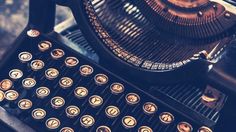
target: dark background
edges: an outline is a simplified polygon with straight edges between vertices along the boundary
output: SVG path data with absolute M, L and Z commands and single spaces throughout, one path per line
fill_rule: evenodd
M 0 0 L 0 58 L 1 60 L 2 56 L 6 51 L 8 47 L 9 47 L 26 25 L 28 20 L 28 6 L 29 0 Z M 56 23 L 59 23 L 64 20 L 70 17 L 71 17 L 71 13 L 69 9 L 65 7 L 60 7 L 58 6 L 57 8 Z

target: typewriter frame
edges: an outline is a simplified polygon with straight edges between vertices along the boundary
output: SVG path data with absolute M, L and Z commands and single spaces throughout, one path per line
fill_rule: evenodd
M 63 44 L 63 39 L 56 33 L 53 31 L 54 23 L 55 7 L 56 3 L 47 1 L 48 0 L 43 0 L 41 1 L 30 1 L 30 11 L 29 22 L 28 24 L 19 36 L 15 41 L 14 43 L 14 47 L 8 48 L 12 51 L 5 55 L 5 56 L 0 64 L 0 68 L 4 67 L 7 62 L 15 53 L 15 51 L 19 48 L 22 43 L 22 42 L 26 37 L 26 32 L 30 29 L 36 29 L 40 31 L 40 33 L 49 35 L 53 40 L 62 41 Z M 0 112 L 4 113 L 0 116 L 2 122 L 3 122 L 14 130 L 20 130 L 26 131 L 24 130 L 30 131 L 34 131 L 34 130 L 12 115 L 7 112 L 0 105 Z M 202 122 L 200 123 L 195 120 L 192 119 L 194 118 L 190 118 L 190 114 L 186 115 L 181 110 L 174 109 L 174 107 L 167 104 L 159 99 L 156 99 L 160 102 L 167 107 L 172 111 L 174 111 L 180 115 L 184 115 L 186 116 L 181 116 L 185 118 L 186 118 L 192 122 L 193 122 L 199 126 L 204 123 Z M 45 3 L 48 3 L 48 8 L 44 8 L 43 13 L 39 12 L 41 6 L 45 5 Z M 124 82 L 124 80 L 110 72 L 111 74 L 120 79 Z M 210 125 L 209 126 L 214 125 L 210 122 L 205 123 Z M 134 86 L 128 82 L 126 82 L 132 86 Z M 67 49 L 69 47 L 63 46 Z M 97 65 L 91 61 L 90 60 L 91 63 Z M 197 114 L 193 116 L 197 117 Z M 51 13 L 46 13 L 49 11 Z M 106 71 L 108 70 L 104 69 L 102 69 Z M 142 90 L 145 94 L 146 92 Z M 198 121 L 200 120 L 202 119 L 198 119 Z M 154 98 L 153 96 L 150 97 Z
M 55 13 L 56 2 L 52 1 L 44 0 L 36 1 L 38 0 L 30 0 L 30 11 L 28 24 L 25 29 L 20 36 L 16 39 L 14 43 L 15 44 L 14 46 L 8 54 L 5 54 L 6 57 L 4 57 L 0 65 L 1 69 L 3 67 L 4 63 L 6 63 L 15 51 L 14 49 L 18 48 L 19 45 L 20 47 L 20 42 L 25 38 L 21 37 L 25 35 L 24 34 L 28 29 L 33 28 L 38 29 L 40 32 L 45 33 L 51 33 L 53 34 L 54 23 Z M 71 7 L 72 10 L 75 18 L 77 19 L 77 22 L 82 22 L 81 24 L 80 28 L 84 28 L 88 30 L 89 28 L 91 34 L 84 33 L 85 35 L 90 36 L 91 42 L 100 42 L 99 38 L 96 35 L 92 30 L 88 23 L 83 22 L 80 19 L 78 16 L 86 17 L 85 15 L 81 14 L 79 14 L 76 10 L 80 9 L 79 13 L 80 12 L 84 11 L 84 8 L 76 8 L 75 6 L 71 6 L 66 3 L 58 3 L 60 4 L 67 5 L 67 6 Z M 202 64 L 205 66 L 209 65 L 207 64 L 209 63 L 204 60 L 199 59 L 194 66 L 197 66 L 198 64 Z M 74 0 L 69 4 L 73 5 L 74 4 L 79 5 L 78 0 Z M 177 75 L 179 75 L 183 72 L 180 71 L 184 69 L 178 69 L 176 72 Z M 42 8 L 40 7 L 44 7 L 45 5 L 48 7 Z M 162 79 L 164 80 L 167 78 L 163 77 Z M 170 73 L 166 73 L 169 74 L 173 74 L 172 72 Z M 47 21 L 41 21 L 43 20 L 49 20 Z M 54 37 L 58 37 L 54 34 Z M 121 62 L 115 62 L 119 64 Z M 141 73 L 143 72 L 137 71 Z M 107 53 L 105 56 L 108 55 Z M 155 75 L 156 77 L 156 74 L 152 74 Z M 102 44 L 99 45 L 102 46 Z M 56 38 L 59 39 L 61 38 Z M 205 72 L 207 71 L 202 71 Z

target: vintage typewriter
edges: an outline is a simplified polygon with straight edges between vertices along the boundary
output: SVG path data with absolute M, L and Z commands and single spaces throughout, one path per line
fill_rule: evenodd
M 236 40 L 235 36 L 236 28 L 236 2 L 219 0 L 30 0 L 29 22 L 26 28 L 16 40 L 11 50 L 1 62 L 0 83 L 0 132 L 9 132 L 13 131 L 24 132 L 44 132 L 48 131 L 69 132 L 114 132 L 118 131 L 159 132 L 234 132 L 236 117 L 235 111 L 236 75 Z M 56 5 L 67 6 L 72 10 L 75 20 L 73 18 L 55 26 L 54 22 Z

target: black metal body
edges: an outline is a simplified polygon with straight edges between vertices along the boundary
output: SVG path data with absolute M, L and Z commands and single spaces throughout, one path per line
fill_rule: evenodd
M 115 63 L 106 65 L 106 69 L 112 65 L 118 65 L 120 69 L 113 68 L 109 68 L 112 72 L 110 72 L 90 61 L 73 50 L 64 45 L 63 44 L 63 40 L 59 34 L 53 32 L 56 0 L 54 2 L 47 0 L 31 0 L 30 5 L 30 16 L 28 25 L 15 42 L 14 46 L 2 61 L 0 65 L 0 68 L 5 70 L 1 74 L 1 80 L 8 75 L 9 70 L 16 67 L 25 69 L 26 75 L 31 74 L 36 77 L 42 76 L 43 72 L 34 73 L 28 70 L 26 65 L 19 64 L 15 65 L 17 61 L 17 54 L 21 51 L 27 50 L 34 53 L 37 58 L 39 54 L 36 47 L 38 42 L 45 39 L 53 41 L 55 48 L 59 47 L 64 49 L 68 55 L 78 57 L 82 64 L 89 64 L 94 67 L 95 71 L 105 73 L 111 78 L 111 82 L 119 81 L 125 84 L 127 88 L 125 93 L 130 92 L 135 92 L 140 94 L 142 100 L 138 106 L 134 107 L 124 105 L 124 101 L 119 104 L 119 108 L 123 110 L 119 118 L 119 119 L 129 113 L 138 119 L 142 119 L 135 128 L 135 130 L 141 125 L 150 125 L 154 131 L 165 131 L 167 132 L 176 131 L 176 124 L 181 121 L 186 121 L 192 124 L 195 132 L 198 128 L 203 125 L 209 126 L 217 131 L 221 131 L 228 124 L 222 124 L 234 117 L 233 115 L 228 113 L 228 109 L 235 109 L 231 107 L 233 100 L 233 99 L 224 107 L 225 109 L 220 117 L 210 118 L 198 111 L 200 109 L 204 109 L 213 113 L 221 113 L 212 109 L 208 109 L 199 102 L 200 95 L 202 94 L 202 91 L 209 82 L 203 80 L 197 73 L 195 78 L 193 74 L 183 74 L 186 73 L 191 73 L 193 67 L 198 68 L 199 65 L 203 65 L 203 67 L 207 68 L 207 63 L 201 60 L 191 64 L 192 66 L 187 66 L 183 69 L 179 69 L 174 72 L 160 74 L 157 76 L 161 76 L 160 81 L 164 81 L 168 82 L 169 76 L 174 76 L 174 78 L 181 76 L 187 77 L 191 76 L 192 78 L 187 80 L 190 82 L 183 82 L 167 85 L 156 85 L 154 86 L 145 81 L 139 81 L 143 78 L 147 78 L 151 79 L 158 74 L 155 73 L 151 74 L 128 66 L 117 60 L 112 60 L 115 56 L 109 58 L 109 51 L 103 52 L 103 56 L 99 56 L 105 58 L 99 63 L 107 64 L 107 61 Z M 106 49 L 100 43 L 101 41 L 91 28 L 90 23 L 83 21 L 88 19 L 86 15 L 81 12 L 85 11 L 81 3 L 78 0 L 68 1 L 59 2 L 59 4 L 66 5 L 71 8 L 80 28 L 89 31 L 82 33 L 90 43 L 98 44 L 96 49 Z M 19 119 L 29 126 L 34 128 L 37 131 L 48 131 L 45 127 L 44 122 L 34 122 L 31 118 L 30 112 L 24 112 L 16 108 L 8 107 L 4 106 L 7 111 Z M 96 113 L 97 109 L 91 108 L 85 112 L 93 114 L 97 121 L 95 125 L 89 130 L 94 131 L 98 125 L 110 125 L 111 129 L 114 128 L 114 131 L 125 130 L 120 121 L 114 121 L 115 125 L 109 124 L 109 119 L 105 120 L 104 111 L 100 113 Z M 178 98 L 182 95 L 178 94 L 178 97 L 173 96 L 177 94 L 165 91 L 166 88 L 175 91 L 175 89 L 180 89 L 179 93 L 185 88 L 188 90 L 196 91 L 197 96 L 186 103 L 190 104 L 196 102 L 198 102 L 196 106 L 190 106 L 186 105 L 185 102 Z M 151 118 L 148 116 L 142 113 L 142 104 L 146 101 L 153 101 L 158 105 L 159 109 L 157 114 Z M 157 115 L 164 111 L 171 112 L 175 117 L 175 122 L 168 126 L 161 124 Z M 35 28 L 43 34 L 38 38 L 34 39 L 26 37 L 26 31 L 31 28 Z M 103 87 L 105 92 L 98 89 L 89 94 L 99 94 L 104 95 L 104 100 L 110 98 L 111 94 L 108 87 Z M 30 128 L 22 126 L 22 123 L 16 123 L 17 125 L 13 123 L 7 123 L 16 131 L 21 129 L 18 128 L 25 128 L 25 131 L 29 131 Z M 48 105 L 44 107 L 49 111 L 51 117 L 59 113 L 62 114 L 62 110 L 52 111 L 53 109 Z M 129 78 L 130 73 L 127 69 L 132 70 L 139 75 L 143 74 L 142 78 Z M 75 122 L 75 121 L 67 119 L 64 115 L 59 118 L 63 122 L 62 126 L 66 124 L 71 125 L 70 123 Z M 72 126 L 75 130 L 88 131 L 88 129 L 81 128 L 77 121 L 77 125 Z M 31 99 L 37 103 L 34 107 L 41 106 L 43 102 L 38 101 L 34 98 Z M 1 120 L 6 122 L 9 117 L 3 116 L 3 109 L 2 111 Z M 20 86 L 20 81 L 17 81 L 16 89 L 22 92 Z M 63 62 L 60 61 L 50 66 L 61 66 Z M 67 94 L 56 91 L 58 92 L 55 92 L 68 99 Z M 58 80 L 51 83 L 47 82 L 52 87 L 56 86 Z M 216 84 L 219 80 L 210 79 L 211 84 Z M 73 70 L 67 70 L 66 75 L 72 75 L 72 74 Z M 228 85 L 219 87 L 223 91 L 228 88 Z M 230 130 L 235 127 L 231 125 L 224 129 L 226 130 Z M 86 81 L 91 80 L 91 78 L 90 78 L 79 83 L 86 85 Z M 103 105 L 114 103 L 114 100 L 110 100 Z M 29 92 L 25 97 L 32 98 L 29 96 L 34 95 Z M 48 54 L 45 56 L 41 56 L 47 61 Z M 200 72 L 205 73 L 206 69 L 200 69 Z M 92 83 L 87 86 L 93 88 L 94 84 Z M 197 83 L 201 82 L 201 84 L 196 84 L 195 79 L 199 79 Z M 80 105 L 82 102 L 73 101 L 73 103 L 77 103 Z M 127 71 L 127 73 L 121 74 L 122 71 Z M 220 124 L 216 124 L 218 119 L 219 119 Z M 88 101 L 82 108 L 88 105 Z M 130 82 L 124 81 L 121 77 Z M 131 84 L 139 85 L 137 87 Z M 40 81 L 37 86 L 41 85 Z M 73 75 L 75 78 L 78 76 Z M 218 88 L 219 84 L 215 87 Z M 48 61 L 52 62 L 54 61 L 50 60 Z M 221 68 L 221 66 L 215 66 Z M 116 73 L 116 75 L 112 74 L 112 73 Z M 101 108 L 102 111 L 105 108 Z M 121 65 L 125 67 L 120 67 Z M 80 77 L 78 77 L 78 82 Z M 51 90 L 56 90 L 55 88 Z M 46 102 L 50 100 L 45 100 Z

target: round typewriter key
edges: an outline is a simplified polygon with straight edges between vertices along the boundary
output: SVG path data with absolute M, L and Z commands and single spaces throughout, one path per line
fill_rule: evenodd
M 167 112 L 164 112 L 160 114 L 159 117 L 160 121 L 164 124 L 169 124 L 173 122 L 174 121 L 174 117 L 171 113 Z
M 107 108 L 106 106 L 105 112 L 108 117 L 111 118 L 117 117 L 120 113 L 120 111 L 118 107 L 114 106 L 108 106 Z
M 138 132 L 153 132 L 153 131 L 150 127 L 146 126 L 141 126 L 138 130 Z
M 96 95 L 94 95 L 89 98 L 89 102 L 92 107 L 97 107 L 101 105 L 102 105 L 103 101 L 103 100 L 100 96 Z
M 50 94 L 50 90 L 46 87 L 40 87 L 36 89 L 36 93 L 37 97 L 42 99 L 46 97 Z
M 67 67 L 72 67 L 76 66 L 79 62 L 79 60 L 77 58 L 73 57 L 68 57 L 65 59 L 65 63 Z
M 62 132 L 74 132 L 74 130 L 72 128 L 68 127 L 64 127 L 59 131 Z
M 178 132 L 192 132 L 193 130 L 192 126 L 190 124 L 186 122 L 180 122 L 177 126 L 177 128 Z
M 127 94 L 125 98 L 126 98 L 126 102 L 131 105 L 133 105 L 139 103 L 140 99 L 139 95 L 138 95 L 135 93 L 131 93 Z
M 5 92 L 5 99 L 11 101 L 16 100 L 19 96 L 18 92 L 14 90 L 9 90 Z
M 211 129 L 205 126 L 203 126 L 199 128 L 198 131 L 199 132 L 213 132 Z
M 46 124 L 45 122 L 47 128 L 52 130 L 55 129 L 59 128 L 60 124 L 60 120 L 56 118 L 50 118 L 46 120 Z
M 95 123 L 95 119 L 91 116 L 89 115 L 85 115 L 81 117 L 80 120 L 81 126 L 85 127 L 86 128 L 90 127 Z
M 96 130 L 96 132 L 111 132 L 111 129 L 109 127 L 105 126 L 99 126 Z
M 44 66 L 44 62 L 41 60 L 33 60 L 30 65 L 32 70 L 36 71 L 42 69 Z
M 32 54 L 28 52 L 21 52 L 18 56 L 19 60 L 23 63 L 30 61 L 32 58 Z
M 104 74 L 97 74 L 94 78 L 96 84 L 100 86 L 106 84 L 108 81 L 108 77 Z
M 91 66 L 87 65 L 82 65 L 80 68 L 80 74 L 83 76 L 88 76 L 92 74 L 93 72 L 93 68 Z
M 146 102 L 143 106 L 144 113 L 149 114 L 154 114 L 158 109 L 158 108 L 154 103 L 150 102 Z
M 64 56 L 65 53 L 64 52 L 62 49 L 54 49 L 51 53 L 52 58 L 54 59 L 58 59 Z
M 80 109 L 76 106 L 70 105 L 72 106 L 68 106 L 65 111 L 66 111 L 66 113 L 67 117 L 72 118 L 73 118 L 79 115 L 80 111 Z
M 61 87 L 65 89 L 71 87 L 73 83 L 73 80 L 71 78 L 67 77 L 64 77 L 60 79 L 59 83 Z
M 57 97 L 53 97 L 51 100 L 51 106 L 56 109 L 58 109 L 64 106 L 65 102 L 65 101 L 62 97 L 56 96 Z
M 120 83 L 113 83 L 112 85 L 111 83 L 110 89 L 113 94 L 119 94 L 123 92 L 124 90 L 124 86 Z
M 46 115 L 46 111 L 44 109 L 38 108 L 36 109 L 34 109 L 31 114 L 32 114 L 32 117 L 37 120 L 43 119 Z
M 43 41 L 39 43 L 38 46 L 39 50 L 43 52 L 51 48 L 52 47 L 52 43 L 48 41 Z
M 75 96 L 78 98 L 83 98 L 87 96 L 88 94 L 88 90 L 84 87 L 77 87 L 74 91 Z
M 14 69 L 9 72 L 9 77 L 15 80 L 18 79 L 19 79 L 23 76 L 23 72 L 21 70 L 17 69 Z
M 32 78 L 25 78 L 22 82 L 23 87 L 27 89 L 29 89 L 35 86 L 36 85 L 36 81 Z
M 53 68 L 50 68 L 46 70 L 45 73 L 46 78 L 50 80 L 57 78 L 59 74 L 59 71 L 57 69 Z
M 4 91 L 9 90 L 12 86 L 13 85 L 12 81 L 8 79 L 5 79 L 1 81 L 0 84 L 0 89 Z
M 27 35 L 30 37 L 34 37 L 32 38 L 37 37 L 41 34 L 40 33 L 39 31 L 34 29 L 31 29 L 27 31 Z
M 21 99 L 18 103 L 18 107 L 23 110 L 27 110 L 31 108 L 32 106 L 32 102 L 30 100 L 26 99 Z
M 0 102 L 2 102 L 3 101 L 5 97 L 4 92 L 0 90 Z
M 125 128 L 132 128 L 136 126 L 137 124 L 137 122 L 135 118 L 131 116 L 126 116 L 122 118 L 122 123 Z

